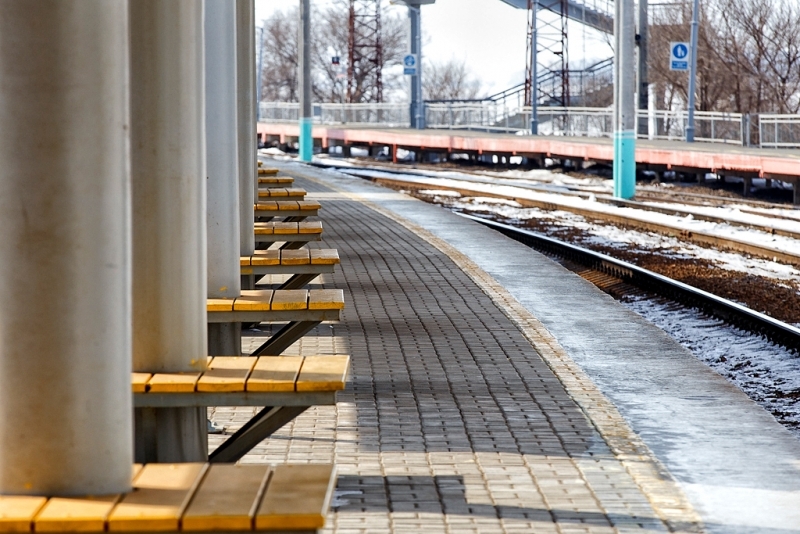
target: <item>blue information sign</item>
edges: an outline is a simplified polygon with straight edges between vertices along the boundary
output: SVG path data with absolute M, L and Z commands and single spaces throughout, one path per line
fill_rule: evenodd
M 689 71 L 690 51 L 690 44 L 685 42 L 670 42 L 670 70 L 677 71 Z

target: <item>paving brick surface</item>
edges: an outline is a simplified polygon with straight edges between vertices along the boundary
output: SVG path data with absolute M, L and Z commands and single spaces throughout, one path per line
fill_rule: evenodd
M 242 462 L 335 462 L 340 470 L 337 491 L 326 532 L 351 533 L 412 532 L 438 533 L 497 532 L 588 533 L 666 531 L 643 494 L 534 347 L 485 292 L 447 256 L 399 224 L 358 202 L 330 192 L 317 183 L 301 180 L 297 184 L 324 199 L 321 214 L 324 224 L 323 242 L 310 246 L 339 249 L 341 264 L 335 275 L 323 277 L 324 286 L 345 289 L 346 306 L 341 324 L 321 325 L 288 350 L 287 354 L 351 354 L 351 381 L 336 407 L 314 407 L 253 450 Z M 250 418 L 258 408 L 216 408 L 211 418 L 233 431 Z M 248 332 L 243 350 L 253 350 L 270 331 L 266 326 L 263 332 Z M 211 436 L 212 449 L 225 437 Z

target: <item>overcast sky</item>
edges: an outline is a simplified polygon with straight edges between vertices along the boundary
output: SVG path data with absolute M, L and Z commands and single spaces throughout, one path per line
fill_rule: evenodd
M 498 92 L 524 81 L 527 25 L 525 10 L 515 9 L 498 0 L 437 0 L 435 4 L 422 7 L 423 34 L 426 39 L 422 54 L 433 61 L 445 61 L 453 58 L 466 61 L 469 68 L 481 80 L 487 93 Z M 570 64 L 579 64 L 585 54 L 589 60 L 610 58 L 611 52 L 602 39 L 584 32 L 580 25 L 570 25 Z M 299 0 L 256 0 L 256 19 L 258 24 L 276 10 L 283 10 L 299 4 Z M 407 8 L 400 6 L 389 7 L 405 16 Z M 311 0 L 314 4 L 324 5 L 328 0 Z

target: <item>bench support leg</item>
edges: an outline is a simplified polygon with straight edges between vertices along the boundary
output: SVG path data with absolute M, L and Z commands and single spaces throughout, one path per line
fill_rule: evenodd
M 253 356 L 275 356 L 279 355 L 287 348 L 319 324 L 319 321 L 299 321 L 288 323 L 278 332 L 271 337 L 251 354 Z
M 231 463 L 239 460 L 254 447 L 309 408 L 305 406 L 293 407 L 267 407 L 262 410 L 238 431 L 215 450 L 209 457 L 209 463 Z
M 279 248 L 282 250 L 300 249 L 301 248 L 307 244 L 306 242 L 302 241 L 288 241 L 290 242 L 286 242 Z
M 320 275 L 315 273 L 313 274 L 296 274 L 294 275 L 280 286 L 279 289 L 300 289 L 312 281 Z

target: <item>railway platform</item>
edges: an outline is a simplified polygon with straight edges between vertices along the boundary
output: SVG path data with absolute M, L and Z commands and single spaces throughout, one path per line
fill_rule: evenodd
M 321 284 L 344 289 L 346 304 L 340 324 L 321 324 L 284 354 L 351 354 L 351 382 L 336 406 L 316 406 L 255 448 L 242 462 L 336 462 L 340 478 L 326 532 L 451 532 L 689 532 L 786 534 L 800 531 L 800 442 L 757 405 L 662 332 L 591 285 L 535 251 L 440 208 L 348 176 L 303 165 L 270 161 L 307 191 L 309 200 L 324 200 L 326 232 L 317 246 L 339 250 L 341 269 L 321 277 Z M 231 431 L 251 417 L 253 408 L 217 408 L 211 417 Z M 267 332 L 250 331 L 245 339 L 245 352 L 258 346 Z M 212 436 L 212 448 L 225 437 Z
M 387 147 L 395 158 L 397 148 L 418 152 L 445 154 L 451 153 L 565 159 L 580 163 L 585 162 L 611 163 L 613 159 L 612 139 L 601 137 L 539 136 L 524 136 L 504 133 L 462 130 L 386 128 L 358 124 L 316 125 L 312 134 L 315 141 L 324 150 L 332 146 L 381 148 Z M 800 206 L 800 151 L 784 149 L 766 149 L 721 143 L 687 143 L 680 141 L 654 140 L 636 140 L 636 163 L 638 169 L 656 171 L 676 171 L 704 176 L 708 172 L 745 179 L 745 195 L 753 178 L 777 179 L 794 185 L 794 205 Z M 287 144 L 298 137 L 297 123 L 258 123 L 258 130 L 261 140 Z

